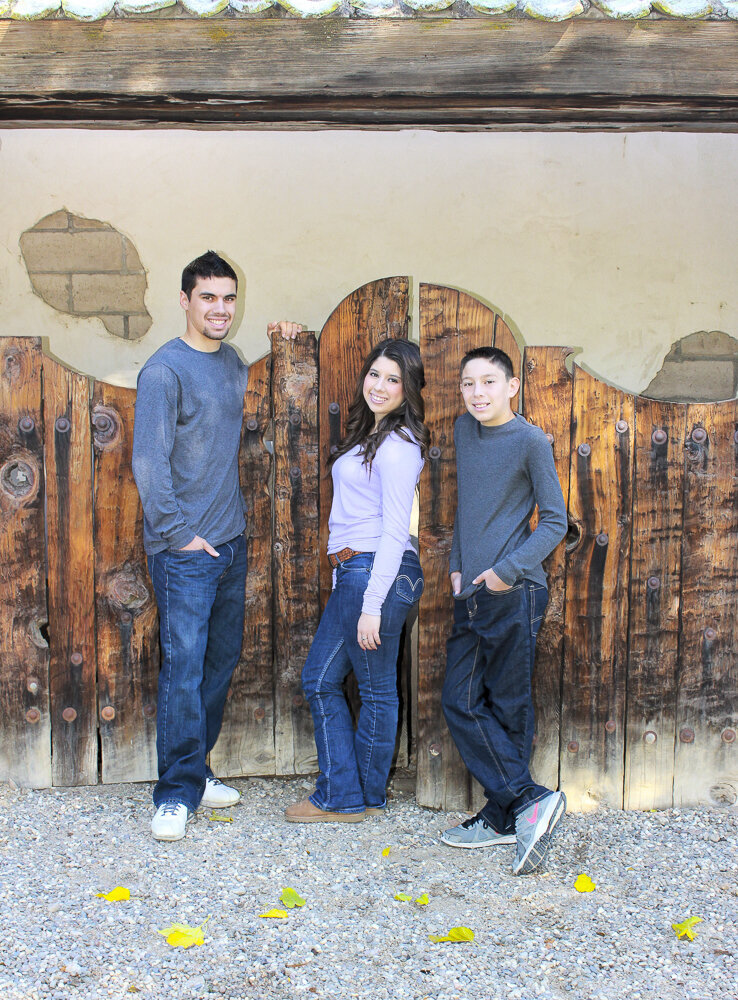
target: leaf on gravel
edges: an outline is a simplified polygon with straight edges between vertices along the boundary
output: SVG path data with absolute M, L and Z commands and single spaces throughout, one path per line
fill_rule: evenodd
M 395 900 L 403 902 L 408 902 L 412 901 L 412 897 L 406 893 L 400 892 L 395 895 L 394 898 Z
M 259 914 L 260 918 L 279 919 L 286 919 L 288 915 L 286 911 L 278 908 L 273 908 L 266 912 L 267 913 Z
M 211 821 L 232 823 L 233 819 L 232 817 L 219 814 L 213 812 L 208 819 Z
M 191 927 L 187 925 L 175 923 L 168 927 L 158 931 L 165 937 L 168 944 L 173 947 L 181 947 L 186 949 L 194 945 L 201 946 L 204 942 L 204 928 L 210 918 L 209 916 L 202 924 L 196 927 Z
M 292 888 L 287 887 L 282 889 L 282 892 L 280 898 L 280 902 L 289 909 L 305 905 L 305 900 Z
M 431 941 L 435 943 L 448 942 L 456 943 L 461 942 L 469 942 L 474 941 L 475 935 L 471 929 L 464 927 L 452 927 L 446 935 L 429 935 Z
M 574 886 L 575 890 L 581 893 L 593 892 L 595 889 L 595 884 L 588 875 L 582 873 L 575 879 Z
M 696 916 L 692 916 L 680 923 L 672 923 L 672 927 L 675 932 L 678 939 L 685 937 L 690 940 L 695 940 L 695 933 L 693 928 L 697 923 L 702 922 L 702 918 Z
M 429 902 L 429 898 L 427 894 L 428 893 L 424 893 L 416 899 L 415 898 L 415 903 L 419 905 L 427 905 Z
M 96 897 L 104 899 L 111 902 L 126 900 L 130 900 L 130 891 L 127 887 L 118 886 L 107 893 L 97 893 Z
M 388 857 L 390 853 L 391 847 L 387 847 L 382 850 L 382 857 Z

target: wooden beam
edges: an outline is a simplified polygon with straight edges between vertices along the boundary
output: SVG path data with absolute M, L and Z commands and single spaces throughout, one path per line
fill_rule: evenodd
M 0 122 L 9 125 L 187 125 L 228 127 L 297 126 L 504 128 L 680 128 L 721 130 L 738 128 L 738 22 L 576 20 L 561 24 L 479 18 L 475 19 L 328 20 L 235 19 L 211 21 L 110 19 L 86 25 L 68 21 L 0 22 Z

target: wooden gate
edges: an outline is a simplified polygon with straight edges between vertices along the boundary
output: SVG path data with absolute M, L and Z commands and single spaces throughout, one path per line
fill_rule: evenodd
M 738 672 L 732 647 L 738 613 L 738 412 L 735 402 L 689 406 L 635 398 L 566 363 L 567 348 L 519 348 L 505 318 L 470 296 L 442 286 L 419 286 L 420 342 L 426 366 L 426 405 L 433 446 L 420 485 L 420 545 L 427 586 L 420 606 L 417 684 L 410 684 L 409 650 L 400 670 L 404 703 L 397 762 L 417 767 L 418 802 L 434 807 L 472 808 L 480 797 L 450 741 L 440 708 L 446 636 L 452 616 L 447 570 L 455 500 L 453 422 L 460 409 L 457 366 L 465 350 L 484 342 L 505 348 L 523 373 L 523 413 L 548 433 L 570 514 L 570 537 L 548 559 L 550 603 L 539 639 L 536 672 L 537 731 L 533 765 L 539 780 L 564 787 L 574 809 L 603 803 L 630 808 L 737 801 Z M 141 545 L 141 512 L 130 469 L 134 392 L 78 376 L 42 353 L 38 339 L 1 339 L 0 408 L 0 777 L 36 787 L 152 779 L 155 775 L 157 617 Z M 300 670 L 331 581 L 324 553 L 330 486 L 324 465 L 341 432 L 361 361 L 370 345 L 385 336 L 408 336 L 410 295 L 407 277 L 372 281 L 342 300 L 317 338 L 275 342 L 271 355 L 251 365 L 240 457 L 242 483 L 249 508 L 246 619 L 242 656 L 229 693 L 222 735 L 211 757 L 220 775 L 305 773 L 316 767 L 311 718 L 300 687 Z

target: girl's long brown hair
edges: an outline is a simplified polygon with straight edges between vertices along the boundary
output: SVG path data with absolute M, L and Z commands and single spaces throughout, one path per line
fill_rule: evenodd
M 393 432 L 407 441 L 414 441 L 419 444 L 423 458 L 427 455 L 430 434 L 424 423 L 425 408 L 421 392 L 425 384 L 423 363 L 417 345 L 404 339 L 388 338 L 377 343 L 365 360 L 359 375 L 356 392 L 347 416 L 346 433 L 329 461 L 329 467 L 341 456 L 359 445 L 363 456 L 363 464 L 371 466 L 377 451 L 384 440 Z M 374 427 L 375 417 L 364 399 L 363 386 L 366 376 L 379 357 L 385 357 L 397 364 L 400 370 L 404 395 L 404 401 L 399 407 L 383 417 L 375 432 Z

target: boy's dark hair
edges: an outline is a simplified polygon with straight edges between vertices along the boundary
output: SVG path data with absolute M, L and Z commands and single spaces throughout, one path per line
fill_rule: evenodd
M 482 346 L 471 350 L 463 357 L 460 367 L 460 377 L 463 377 L 463 372 L 466 365 L 471 361 L 480 358 L 488 360 L 502 369 L 508 382 L 515 374 L 512 361 L 508 354 L 501 349 L 489 346 Z
M 237 275 L 229 263 L 212 250 L 209 250 L 191 262 L 182 271 L 181 288 L 189 300 L 198 278 L 225 277 L 233 279 L 238 284 Z

